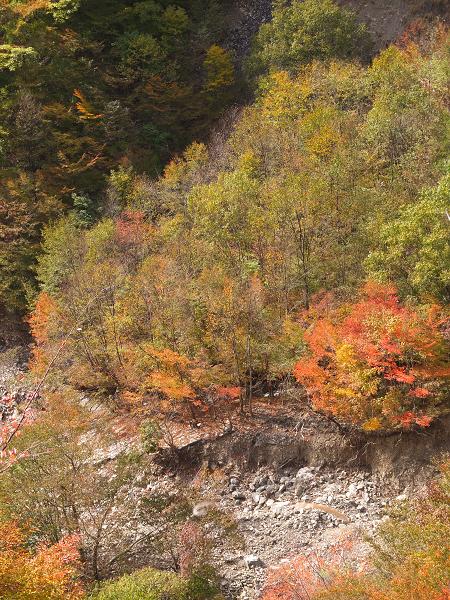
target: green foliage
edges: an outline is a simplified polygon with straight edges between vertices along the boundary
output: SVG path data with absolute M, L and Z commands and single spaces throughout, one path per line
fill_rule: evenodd
M 208 0 L 202 4 L 181 2 L 169 3 L 164 0 L 113 0 L 99 4 L 91 0 L 45 0 L 11 2 L 2 0 L 0 30 L 0 180 L 13 182 L 17 188 L 25 177 L 33 182 L 37 194 L 57 199 L 59 209 L 55 216 L 49 201 L 38 218 L 33 236 L 39 239 L 40 227 L 61 216 L 74 205 L 84 226 L 90 225 L 102 213 L 106 175 L 120 164 L 156 176 L 166 161 L 195 137 L 202 136 L 233 98 L 233 66 L 227 53 L 220 48 L 219 56 L 212 54 L 204 67 L 204 58 L 224 35 L 220 18 L 208 32 L 210 21 L 218 14 L 216 0 Z M 2 267 L 2 304 L 9 310 L 23 311 L 34 286 L 32 270 L 37 254 L 38 244 L 30 242 L 19 219 L 19 213 L 12 204 L 8 210 L 12 217 L 11 228 L 17 232 L 18 244 L 23 248 L 13 268 Z M 21 198 L 21 204 L 26 204 L 29 199 Z
M 185 580 L 174 573 L 158 571 L 154 569 L 147 568 L 136 572 L 131 575 L 126 575 L 114 582 L 104 584 L 98 593 L 92 595 L 92 600 L 208 600 L 219 597 L 214 587 L 206 581 L 195 578 L 191 580 Z
M 117 45 L 120 56 L 120 72 L 126 79 L 131 81 L 152 75 L 160 75 L 167 66 L 167 56 L 164 50 L 153 36 L 149 34 L 133 32 L 121 38 Z
M 8 44 L 0 45 L 0 70 L 15 71 L 21 67 L 22 67 L 27 58 L 34 57 L 36 53 L 32 47 L 24 47 L 12 46 Z
M 39 182 L 28 176 L 23 175 L 18 181 L 6 179 L 0 183 L 0 310 L 9 310 L 24 314 L 28 302 L 35 294 L 35 274 L 36 258 L 39 248 L 41 227 L 47 219 L 53 217 L 61 210 L 61 206 L 54 197 L 50 197 L 43 193 Z
M 250 71 L 257 74 L 272 70 L 286 69 L 291 72 L 298 72 L 302 65 L 316 59 L 325 60 L 332 58 L 349 58 L 357 56 L 364 57 L 369 47 L 369 37 L 365 26 L 358 23 L 356 17 L 350 10 L 341 8 L 331 0 L 295 0 L 291 3 L 278 3 L 274 8 L 272 21 L 262 26 L 255 39 L 253 50 L 248 65 Z
M 447 173 L 436 187 L 427 189 L 422 193 L 418 201 L 401 209 L 398 216 L 384 225 L 381 229 L 374 233 L 377 248 L 368 255 L 366 262 L 367 271 L 370 275 L 382 281 L 397 281 L 405 294 L 412 294 L 423 298 L 434 297 L 446 302 L 450 301 L 450 222 L 448 216 L 448 208 L 450 204 L 450 177 Z
M 44 227 L 41 251 L 38 261 L 37 268 L 37 277 L 42 289 L 43 290 L 52 294 L 56 294 L 67 278 L 71 273 L 75 273 L 78 265 L 77 258 L 77 248 L 80 236 L 78 219 L 73 214 L 61 219 L 52 225 Z
M 155 452 L 158 448 L 158 446 L 162 436 L 162 433 L 160 427 L 156 421 L 146 420 L 143 424 L 141 428 L 141 435 L 145 451 L 151 453 Z
M 57 23 L 61 23 L 65 21 L 70 18 L 73 14 L 77 12 L 81 4 L 82 0 L 59 0 L 55 1 L 53 0 L 49 5 L 48 9 Z
M 315 306 L 317 292 L 333 292 L 337 303 L 354 297 L 369 272 L 376 279 L 399 285 L 400 302 L 410 295 L 415 302 L 445 301 L 448 269 L 447 211 L 448 185 L 446 176 L 441 182 L 446 134 L 437 124 L 448 119 L 442 83 L 430 91 L 422 73 L 439 71 L 446 49 L 443 39 L 429 51 L 386 49 L 369 69 L 347 62 L 311 63 L 293 78 L 285 71 L 272 73 L 262 81 L 257 101 L 242 113 L 227 141 L 208 149 L 196 142 L 168 164 L 162 176 L 154 182 L 127 166 L 111 172 L 108 189 L 108 218 L 67 240 L 72 269 L 57 266 L 56 273 L 65 272 L 57 286 L 45 283 L 56 279 L 50 265 L 65 265 L 66 247 L 45 243 L 41 282 L 58 301 L 57 313 L 67 328 L 74 327 L 88 302 L 90 319 L 84 323 L 83 345 L 71 342 L 67 346 L 71 366 L 64 372 L 73 385 L 89 385 L 117 391 L 124 406 L 136 407 L 144 396 L 151 397 L 155 410 L 182 412 L 193 418 L 200 411 L 212 410 L 225 399 L 251 407 L 252 396 L 290 377 L 307 341 L 301 311 Z M 349 407 L 345 394 L 354 393 L 352 420 L 375 427 L 374 418 L 380 419 L 381 402 L 391 387 L 378 372 L 379 390 L 369 364 L 354 387 L 336 384 L 342 395 L 340 416 L 347 419 Z M 408 413 L 407 420 L 433 416 L 442 409 L 415 414 L 419 401 L 404 390 L 384 399 L 388 415 Z M 408 144 L 388 143 L 383 121 L 409 124 Z M 401 322 L 420 323 L 428 308 L 405 310 Z M 352 357 L 341 352 L 343 378 L 357 376 Z M 434 358 L 424 351 L 417 380 L 432 366 Z M 58 338 L 52 335 L 43 349 L 48 357 Z M 389 106 L 386 86 L 388 79 L 394 104 Z M 373 359 L 373 350 L 368 349 L 364 361 Z M 336 399 L 331 383 L 329 401 Z M 434 117 L 425 121 L 425 109 Z M 371 332 L 372 344 L 379 333 Z
M 83 227 L 88 227 L 94 223 L 96 215 L 96 210 L 94 201 L 86 194 L 81 194 L 73 193 L 72 196 L 73 207 L 79 223 Z

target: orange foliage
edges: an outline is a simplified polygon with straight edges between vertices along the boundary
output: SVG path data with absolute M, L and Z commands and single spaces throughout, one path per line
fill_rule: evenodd
M 21 17 L 26 18 L 33 14 L 35 12 L 40 10 L 47 9 L 49 5 L 49 0 L 28 0 L 27 2 L 13 3 L 9 1 L 2 0 L 1 4 L 4 10 L 6 8 L 13 11 L 21 16 Z
M 173 400 L 180 400 L 195 397 L 195 393 L 191 387 L 186 383 L 183 382 L 180 378 L 170 374 L 161 372 L 153 372 L 150 377 L 150 381 L 152 385 Z
M 148 241 L 152 231 L 152 227 L 146 222 L 144 213 L 142 211 L 130 210 L 122 212 L 116 222 L 116 238 L 119 243 L 123 245 L 130 245 L 141 246 Z
M 50 317 L 56 313 L 57 308 L 55 302 L 47 292 L 41 292 L 38 297 L 34 310 L 29 317 L 28 321 L 32 335 L 35 341 L 29 366 L 32 371 L 38 375 L 43 374 L 47 366 L 48 358 L 44 348 L 45 344 L 49 341 L 49 327 Z
M 346 540 L 329 548 L 329 553 L 326 559 L 314 553 L 308 556 L 300 555 L 273 568 L 269 571 L 266 584 L 262 594 L 261 600 L 311 600 L 319 596 L 322 592 L 326 591 L 331 581 L 340 581 L 352 575 L 345 562 L 346 556 L 352 545 L 351 540 Z
M 55 302 L 47 292 L 41 292 L 36 303 L 34 311 L 31 314 L 28 320 L 33 338 L 37 344 L 42 344 L 48 341 L 49 334 L 48 333 L 48 323 L 50 315 L 55 312 L 56 306 Z
M 48 547 L 40 546 L 34 554 L 26 546 L 26 538 L 24 533 L 15 522 L 2 522 L 0 526 L 0 597 L 4 599 L 39 600 L 76 600 L 85 596 L 83 590 L 77 579 L 79 562 L 78 539 L 75 535 L 61 540 L 58 544 Z
M 223 398 L 229 400 L 235 400 L 239 398 L 241 393 L 241 388 L 239 387 L 219 387 L 217 390 L 217 394 L 219 398 Z
M 79 89 L 75 89 L 73 93 L 74 97 L 77 98 L 77 102 L 75 103 L 75 107 L 79 114 L 81 120 L 96 120 L 101 119 L 103 115 L 96 113 L 91 105 L 88 101 L 83 93 Z
M 309 348 L 309 357 L 298 361 L 293 374 L 305 387 L 316 408 L 329 412 L 347 421 L 358 424 L 371 423 L 369 429 L 374 429 L 374 422 L 409 427 L 414 423 L 421 426 L 429 426 L 433 416 L 442 410 L 448 384 L 448 341 L 443 333 L 444 320 L 441 307 L 434 306 L 424 312 L 401 304 L 394 287 L 371 282 L 366 285 L 358 302 L 329 311 L 322 317 L 314 306 L 307 315 L 312 324 L 304 336 Z
M 319 582 L 314 568 L 310 562 L 306 557 L 301 556 L 270 571 L 267 582 L 262 596 L 262 600 L 309 600 L 314 592 L 318 589 Z M 323 565 L 323 561 L 319 560 L 318 563 L 319 568 Z

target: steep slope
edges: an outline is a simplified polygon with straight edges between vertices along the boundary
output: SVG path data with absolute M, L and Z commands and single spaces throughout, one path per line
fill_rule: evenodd
M 337 0 L 339 5 L 348 7 L 355 11 L 361 21 L 366 23 L 373 37 L 376 50 L 380 50 L 397 39 L 412 22 L 420 18 L 431 20 L 438 17 L 447 22 L 450 16 L 450 3 L 444 0 Z M 237 0 L 235 5 L 229 14 L 229 38 L 226 45 L 234 51 L 239 59 L 247 54 L 251 44 L 251 40 L 261 24 L 270 20 L 272 0 Z

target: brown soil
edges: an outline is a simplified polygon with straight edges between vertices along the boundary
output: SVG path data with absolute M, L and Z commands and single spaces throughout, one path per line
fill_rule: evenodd
M 446 0 L 337 0 L 338 4 L 347 6 L 353 9 L 362 21 L 366 23 L 373 37 L 376 50 L 380 50 L 399 38 L 410 23 L 419 18 L 431 20 L 437 17 L 445 21 L 450 18 L 450 2 Z

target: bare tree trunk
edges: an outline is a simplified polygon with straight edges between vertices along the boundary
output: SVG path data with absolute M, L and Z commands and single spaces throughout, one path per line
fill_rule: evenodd
M 253 376 L 252 361 L 251 352 L 250 337 L 248 334 L 247 339 L 247 362 L 248 384 L 247 401 L 250 415 L 253 415 L 253 382 L 252 380 Z

